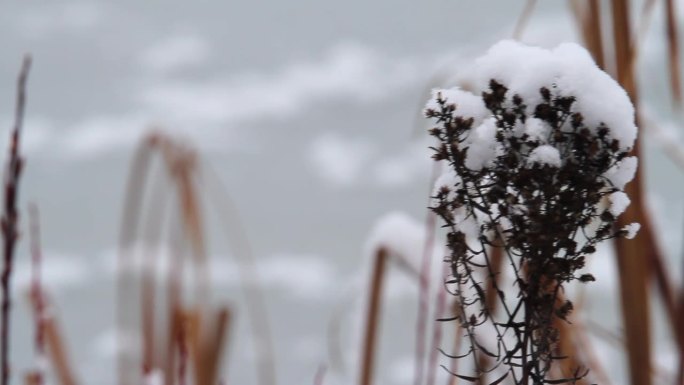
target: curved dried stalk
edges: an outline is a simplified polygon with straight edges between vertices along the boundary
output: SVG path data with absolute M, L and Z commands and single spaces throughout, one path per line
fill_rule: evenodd
M 211 183 L 203 185 L 207 188 L 208 196 L 213 199 L 217 211 L 224 227 L 228 242 L 238 262 L 242 290 L 246 303 L 247 311 L 251 322 L 253 342 L 257 360 L 257 377 L 261 385 L 272 385 L 276 384 L 275 364 L 273 342 L 268 321 L 268 313 L 254 257 L 236 208 L 217 174 L 212 168 L 208 166 L 204 168 L 212 177 L 202 181 Z
M 218 362 L 222 341 L 216 333 L 227 326 L 227 314 L 221 312 L 223 321 L 217 321 L 203 316 L 207 311 L 209 296 L 207 262 L 199 203 L 195 188 L 196 154 L 184 147 L 176 144 L 162 134 L 152 133 L 144 140 L 136 152 L 129 177 L 120 242 L 119 268 L 123 269 L 140 258 L 144 269 L 140 275 L 142 328 L 142 375 L 149 376 L 154 368 L 164 368 L 164 379 L 167 384 L 174 384 L 174 354 L 177 338 L 173 331 L 179 328 L 172 323 L 180 303 L 182 272 L 184 268 L 184 260 L 178 250 L 183 245 L 176 245 L 171 252 L 174 260 L 170 265 L 167 278 L 167 296 L 170 325 L 168 338 L 158 335 L 155 330 L 155 301 L 157 261 L 154 255 L 132 255 L 130 249 L 134 246 L 139 227 L 143 225 L 143 233 L 154 242 L 161 241 L 161 228 L 159 224 L 164 217 L 163 200 L 153 196 L 150 212 L 146 216 L 142 210 L 145 182 L 149 177 L 150 163 L 155 152 L 159 154 L 178 195 L 179 233 L 170 238 L 175 240 L 188 239 L 194 268 L 194 290 L 196 305 L 195 313 L 202 316 L 201 325 L 197 326 L 199 341 L 194 353 L 199 358 L 195 360 L 196 385 L 202 385 L 217 378 Z M 138 376 L 133 368 L 134 360 L 120 352 L 119 359 L 119 375 L 121 384 L 135 384 Z M 130 317 L 125 311 L 131 298 L 122 293 L 127 287 L 124 274 L 120 274 L 119 283 L 118 318 L 120 326 L 127 325 Z M 205 333 L 212 337 L 210 341 L 205 341 Z M 161 336 L 167 342 L 157 341 Z M 224 325 L 211 326 L 217 322 Z M 219 326 L 217 332 L 211 329 Z
M 360 365 L 361 365 L 360 385 L 371 385 L 373 380 L 373 373 L 375 360 L 376 338 L 381 310 L 381 296 L 385 273 L 388 255 L 388 251 L 381 247 L 374 255 L 374 260 L 371 278 L 371 287 L 369 293 L 369 303 L 367 311 L 366 325 L 364 337 L 364 346 L 362 352 Z

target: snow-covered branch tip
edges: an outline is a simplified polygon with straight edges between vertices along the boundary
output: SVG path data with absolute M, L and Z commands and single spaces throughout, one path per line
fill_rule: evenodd
M 425 114 L 435 125 L 428 131 L 436 140 L 433 159 L 448 164 L 447 171 L 436 183 L 431 208 L 445 223 L 452 276 L 447 283 L 461 306 L 458 319 L 471 345 L 466 355 L 473 358 L 474 379 L 490 371 L 507 372 L 516 384 L 542 384 L 551 380 L 572 383 L 578 376 L 566 379 L 550 378 L 551 364 L 561 356 L 556 351 L 560 335 L 553 323 L 567 319 L 573 307 L 570 301 L 558 299 L 564 284 L 572 281 L 589 282 L 595 278 L 583 270 L 586 259 L 594 253 L 598 243 L 616 237 L 633 238 L 640 227 L 636 224 L 616 229 L 616 219 L 631 203 L 622 189 L 634 177 L 638 159 L 629 155 L 638 132 L 634 122 L 634 109 L 625 91 L 611 78 L 597 67 L 586 50 L 575 44 L 564 44 L 550 50 L 527 46 L 511 41 L 503 41 L 492 47 L 486 55 L 476 61 L 468 79 L 475 84 L 475 92 L 468 92 L 458 88 L 435 90 L 425 109 Z M 503 247 L 515 285 L 515 293 L 506 293 L 497 283 L 488 257 L 494 247 Z M 490 282 L 496 293 L 501 315 L 487 308 L 484 289 Z M 477 355 L 489 355 L 494 361 L 491 367 L 482 367 Z M 578 368 L 577 373 L 587 374 Z

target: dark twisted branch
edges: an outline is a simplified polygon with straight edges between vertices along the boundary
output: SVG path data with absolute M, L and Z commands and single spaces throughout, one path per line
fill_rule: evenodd
M 0 360 L 1 364 L 0 385 L 8 385 L 10 374 L 9 359 L 10 315 L 11 303 L 10 280 L 14 258 L 15 245 L 18 238 L 18 217 L 17 206 L 19 178 L 22 170 L 23 160 L 19 152 L 20 137 L 25 108 L 26 96 L 26 85 L 31 64 L 31 57 L 27 54 L 24 58 L 18 79 L 14 126 L 11 135 L 8 162 L 5 177 L 5 195 L 4 210 L 0 221 L 4 243 L 4 264 L 1 278 L 2 292 L 0 343 Z

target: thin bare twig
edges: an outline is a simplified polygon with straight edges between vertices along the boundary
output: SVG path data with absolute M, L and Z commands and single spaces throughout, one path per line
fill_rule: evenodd
M 18 215 L 16 206 L 18 194 L 18 184 L 23 162 L 19 152 L 19 142 L 26 102 L 26 86 L 31 63 L 31 55 L 25 55 L 18 79 L 15 118 L 9 150 L 9 160 L 5 176 L 5 203 L 1 221 L 2 231 L 4 242 L 4 265 L 1 279 L 2 291 L 2 301 L 0 343 L 0 360 L 1 366 L 0 385 L 8 385 L 10 374 L 9 359 L 10 315 L 11 303 L 10 280 L 14 258 L 14 252 L 18 234 L 17 224 L 18 220 Z

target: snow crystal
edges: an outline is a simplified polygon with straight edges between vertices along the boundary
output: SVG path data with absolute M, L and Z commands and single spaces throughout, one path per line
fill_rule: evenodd
M 545 165 L 557 168 L 561 166 L 561 161 L 560 154 L 557 148 L 550 145 L 541 145 L 536 148 L 530 152 L 528 159 L 529 164 L 534 164 Z
M 633 179 L 636 172 L 637 165 L 638 161 L 635 156 L 625 158 L 614 166 L 607 170 L 604 176 L 618 189 L 623 189 L 625 185 Z
M 454 104 L 456 107 L 455 114 L 465 118 L 473 118 L 476 125 L 480 124 L 485 117 L 489 114 L 481 97 L 458 88 L 454 88 L 450 89 L 433 89 L 431 98 L 426 105 L 426 109 L 431 109 L 440 110 L 437 101 L 438 96 L 441 95 L 441 98 L 447 101 L 447 104 Z
M 496 140 L 496 131 L 497 133 L 496 120 L 493 118 L 488 118 L 480 125 L 476 127 L 468 138 L 469 146 L 465 162 L 466 167 L 475 170 L 480 170 L 491 163 L 502 152 L 499 144 Z
M 629 198 L 623 191 L 618 191 L 613 193 L 609 196 L 610 204 L 609 211 L 612 215 L 616 217 L 623 213 L 628 206 L 631 202 Z
M 639 223 L 632 223 L 628 225 L 627 225 L 622 228 L 622 230 L 627 232 L 626 236 L 624 236 L 628 239 L 633 239 L 636 235 L 640 229 L 640 227 L 641 227 Z
M 542 101 L 539 91 L 542 87 L 548 88 L 562 96 L 574 96 L 576 100 L 573 109 L 582 113 L 587 127 L 597 127 L 603 122 L 610 130 L 610 136 L 618 141 L 621 150 L 631 149 L 635 140 L 637 131 L 634 121 L 634 108 L 627 94 L 618 83 L 596 65 L 587 51 L 582 47 L 574 43 L 564 43 L 551 50 L 529 46 L 509 39 L 498 43 L 491 47 L 487 54 L 477 60 L 469 77 L 473 79 L 476 86 L 475 95 L 487 90 L 491 79 L 495 79 L 509 89 L 510 94 L 517 94 L 522 97 L 528 109 L 528 115 L 533 116 L 535 106 Z

